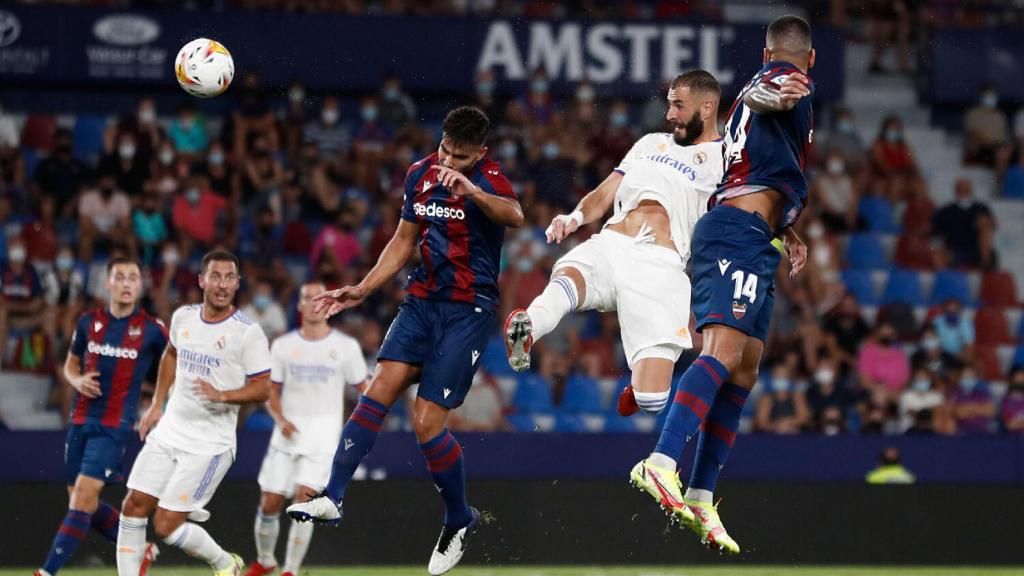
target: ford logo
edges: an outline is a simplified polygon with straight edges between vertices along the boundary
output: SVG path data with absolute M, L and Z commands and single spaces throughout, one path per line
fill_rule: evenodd
M 6 11 L 0 11 L 0 47 L 5 47 L 14 43 L 20 35 L 21 29 L 21 24 L 15 15 Z
M 111 44 L 128 46 L 146 44 L 156 39 L 160 33 L 160 27 L 155 21 L 143 16 L 123 14 L 108 16 L 100 19 L 93 25 L 93 33 L 98 39 Z

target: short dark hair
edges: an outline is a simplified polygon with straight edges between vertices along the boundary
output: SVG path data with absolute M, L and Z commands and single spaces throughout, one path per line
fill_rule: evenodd
M 211 262 L 231 262 L 235 265 L 236 271 L 239 269 L 239 259 L 231 252 L 222 248 L 215 248 L 204 255 L 201 262 L 200 274 L 205 274 Z
M 786 15 L 776 19 L 769 24 L 766 36 L 766 42 L 771 50 L 787 54 L 798 54 L 809 51 L 812 46 L 812 36 L 810 24 L 801 17 L 793 15 Z
M 696 69 L 684 73 L 676 77 L 673 81 L 671 85 L 673 89 L 684 87 L 690 88 L 691 92 L 701 92 L 710 94 L 717 98 L 721 97 L 721 89 L 720 85 L 713 75 L 706 71 L 701 69 Z
M 115 256 L 107 260 L 106 267 L 106 275 L 109 276 L 112 272 L 115 266 L 123 264 L 135 265 L 141 273 L 142 267 L 140 261 L 137 259 L 126 256 Z
M 484 146 L 491 127 L 490 121 L 484 112 L 477 108 L 468 106 L 463 106 L 450 111 L 444 120 L 442 128 L 445 135 L 449 137 L 454 143 L 460 145 Z

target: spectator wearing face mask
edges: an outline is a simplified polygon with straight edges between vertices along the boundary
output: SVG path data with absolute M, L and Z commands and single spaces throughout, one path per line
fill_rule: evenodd
M 21 236 L 25 241 L 28 251 L 28 260 L 34 265 L 43 269 L 50 269 L 53 265 L 57 250 L 57 243 L 56 200 L 51 196 L 38 196 L 36 200 L 35 212 L 30 220 L 21 226 Z
M 107 174 L 100 177 L 97 188 L 86 191 L 80 198 L 78 210 L 79 216 L 79 260 L 88 263 L 92 261 L 94 247 L 98 242 L 105 246 L 120 245 L 132 253 L 135 248 L 135 238 L 131 232 L 131 202 L 127 194 L 117 187 L 115 176 Z
M 322 159 L 327 160 L 334 159 L 348 152 L 352 141 L 352 135 L 350 130 L 341 120 L 341 114 L 339 100 L 335 97 L 329 96 L 324 98 L 319 117 L 307 123 L 304 129 L 304 141 L 315 144 Z
M 396 133 L 416 123 L 417 117 L 417 111 L 414 101 L 403 89 L 400 78 L 396 76 L 390 76 L 385 79 L 380 92 L 380 118 L 383 125 Z
M 194 249 L 205 250 L 213 247 L 220 236 L 217 224 L 222 220 L 226 206 L 225 200 L 208 189 L 204 177 L 191 177 L 183 183 L 183 193 L 174 199 L 172 207 L 172 222 L 181 242 L 181 253 L 187 256 Z
M 343 209 L 336 214 L 332 224 L 325 225 L 321 230 L 314 243 L 310 258 L 311 268 L 320 261 L 322 256 L 330 259 L 336 269 L 345 269 L 350 267 L 362 259 L 362 248 L 355 233 L 357 223 L 351 210 Z
M 555 134 L 549 134 L 537 150 L 530 150 L 536 157 L 528 172 L 532 177 L 536 186 L 538 200 L 554 207 L 559 211 L 569 212 L 575 204 L 577 199 L 573 193 L 574 187 L 574 180 L 575 162 L 565 154 Z
M 806 401 L 811 412 L 815 426 L 820 431 L 825 431 L 829 433 L 837 433 L 845 428 L 845 423 L 855 402 L 853 395 L 840 379 L 837 362 L 831 358 L 826 357 L 819 359 L 811 384 L 806 393 Z
M 108 174 L 113 176 L 116 186 L 127 194 L 132 197 L 141 193 L 146 182 L 151 176 L 149 161 L 152 157 L 153 149 L 149 155 L 143 156 L 139 154 L 138 142 L 132 133 L 126 132 L 119 137 L 116 148 L 112 153 L 107 155 L 100 163 L 99 170 L 100 174 Z
M 379 172 L 386 146 L 393 137 L 393 131 L 381 122 L 380 115 L 380 104 L 376 98 L 370 96 L 363 98 L 358 115 L 360 119 L 354 132 L 353 141 L 353 148 L 355 155 L 355 161 L 353 167 L 353 176 L 356 185 L 364 189 L 372 190 L 377 188 L 379 179 Z
M 1010 142 L 1010 136 L 1007 116 L 999 107 L 999 99 L 996 86 L 990 83 L 981 88 L 977 104 L 968 110 L 964 118 L 964 163 L 991 166 L 995 165 L 997 157 L 1003 155 Z
M 1012 369 L 1008 379 L 1009 383 L 1008 390 L 1002 401 L 1000 413 L 1003 429 L 1008 432 L 1015 434 L 1024 434 L 1024 367 L 1019 366 Z
M 887 404 L 896 402 L 909 381 L 910 375 L 909 361 L 901 346 L 896 341 L 895 328 L 890 324 L 883 322 L 877 327 L 873 338 L 862 346 L 858 357 L 857 370 L 860 375 L 862 387 L 874 397 L 876 403 Z
M 158 121 L 155 102 L 152 98 L 143 98 L 135 109 L 134 113 L 123 116 L 114 124 L 109 127 L 104 136 L 105 149 L 116 155 L 120 144 L 127 136 L 136 146 L 133 156 L 137 156 L 140 160 L 147 164 L 159 145 L 166 137 Z
M 229 206 L 237 205 L 241 197 L 241 179 L 235 168 L 227 162 L 226 151 L 222 143 L 218 141 L 211 144 L 205 159 L 205 174 L 210 184 L 210 190 L 228 201 Z
M 43 324 L 44 292 L 40 278 L 34 269 L 27 261 L 27 249 L 20 237 L 14 237 L 8 241 L 7 254 L 7 262 L 0 266 L 0 366 L 6 366 L 7 362 L 6 354 L 9 333 L 10 329 L 31 330 L 41 328 Z
M 548 125 L 554 120 L 557 110 L 556 103 L 550 92 L 550 82 L 543 68 L 537 68 L 530 76 L 526 94 L 517 101 L 517 105 L 524 113 L 529 124 L 544 126 Z
M 157 255 L 156 249 L 168 239 L 169 232 L 162 208 L 163 204 L 160 197 L 154 194 L 146 194 L 142 198 L 132 216 L 132 226 L 135 234 L 140 244 L 142 262 L 147 266 L 151 264 Z
M 992 248 L 992 240 L 995 224 L 991 211 L 988 206 L 974 198 L 972 181 L 964 178 L 958 180 L 955 185 L 955 201 L 942 207 L 932 217 L 932 235 L 940 238 L 943 242 L 952 265 L 974 268 L 994 265 L 995 255 Z
M 856 228 L 858 213 L 858 207 L 860 199 L 852 178 L 847 171 L 846 162 L 838 152 L 830 151 L 826 159 L 824 171 L 818 173 L 811 182 L 811 193 L 813 197 L 813 204 L 817 209 L 822 221 L 828 229 L 837 232 L 850 231 Z
M 471 105 L 483 111 L 495 126 L 501 126 L 504 122 L 504 103 L 497 93 L 497 87 L 494 72 L 488 68 L 477 72 L 474 83 L 473 98 Z
M 885 119 L 871 150 L 871 162 L 874 176 L 869 183 L 878 188 L 878 192 L 895 202 L 902 200 L 906 190 L 916 181 L 920 173 L 915 157 L 905 137 L 902 121 L 897 116 L 890 116 Z
M 996 407 L 990 391 L 986 383 L 979 380 L 973 368 L 967 367 L 960 373 L 956 388 L 953 394 L 953 401 L 958 432 L 968 434 L 981 434 L 990 433 L 995 430 Z
M 858 352 L 863 341 L 871 332 L 870 328 L 861 315 L 860 308 L 856 298 L 852 293 L 847 293 L 827 316 L 824 325 L 824 329 L 829 355 L 852 367 L 856 364 Z
M 866 151 L 865 146 L 856 129 L 855 120 L 851 111 L 847 109 L 839 109 L 837 113 L 833 129 L 829 134 L 826 141 L 826 155 L 829 156 L 834 154 L 843 160 L 845 171 L 849 174 L 856 174 L 864 167 L 866 160 Z
M 790 369 L 784 363 L 773 368 L 769 391 L 759 400 L 754 421 L 754 427 L 755 431 L 777 434 L 796 434 L 809 424 L 811 415 L 803 392 L 798 389 L 793 379 Z
M 208 145 L 208 140 L 204 124 L 201 119 L 196 113 L 195 106 L 187 102 L 179 106 L 177 115 L 170 125 L 168 133 L 170 141 L 177 152 L 191 159 L 197 158 Z
M 288 326 L 285 312 L 274 296 L 273 286 L 264 280 L 260 280 L 256 285 L 250 302 L 242 307 L 242 312 L 260 325 L 270 341 L 287 331 Z
M 932 322 L 942 350 L 948 354 L 952 355 L 962 362 L 968 362 L 973 356 L 973 347 L 975 340 L 975 333 L 973 323 L 966 318 L 962 311 L 960 303 L 955 299 L 950 299 L 943 303 L 942 314 L 935 317 Z
M 900 430 L 905 432 L 914 426 L 918 413 L 925 410 L 933 411 L 942 406 L 945 401 L 943 394 L 933 386 L 936 376 L 925 369 L 919 369 L 914 371 L 909 387 L 899 397 L 899 408 Z
M 927 325 L 922 332 L 917 350 L 911 355 L 911 363 L 913 370 L 925 370 L 932 373 L 943 375 L 961 367 L 961 362 L 956 356 L 945 351 L 935 329 L 932 325 Z

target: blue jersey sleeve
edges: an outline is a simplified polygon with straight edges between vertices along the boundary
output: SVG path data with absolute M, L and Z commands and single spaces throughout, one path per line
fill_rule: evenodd
M 86 351 L 89 327 L 91 314 L 87 312 L 81 315 L 76 326 L 75 332 L 72 337 L 70 352 L 79 358 L 83 358 Z
M 411 165 L 407 173 L 404 185 L 403 206 L 400 218 L 412 223 L 417 223 L 418 220 L 414 210 L 414 204 L 416 193 L 415 189 L 417 184 L 418 178 L 421 173 L 420 169 L 425 161 L 424 159 Z

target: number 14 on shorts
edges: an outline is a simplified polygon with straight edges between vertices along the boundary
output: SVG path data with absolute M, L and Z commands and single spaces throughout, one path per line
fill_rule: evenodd
M 754 303 L 757 297 L 757 283 L 758 279 L 757 275 L 745 272 L 741 270 L 735 270 L 731 276 L 734 285 L 733 300 L 739 300 L 743 297 L 746 297 L 750 303 Z

